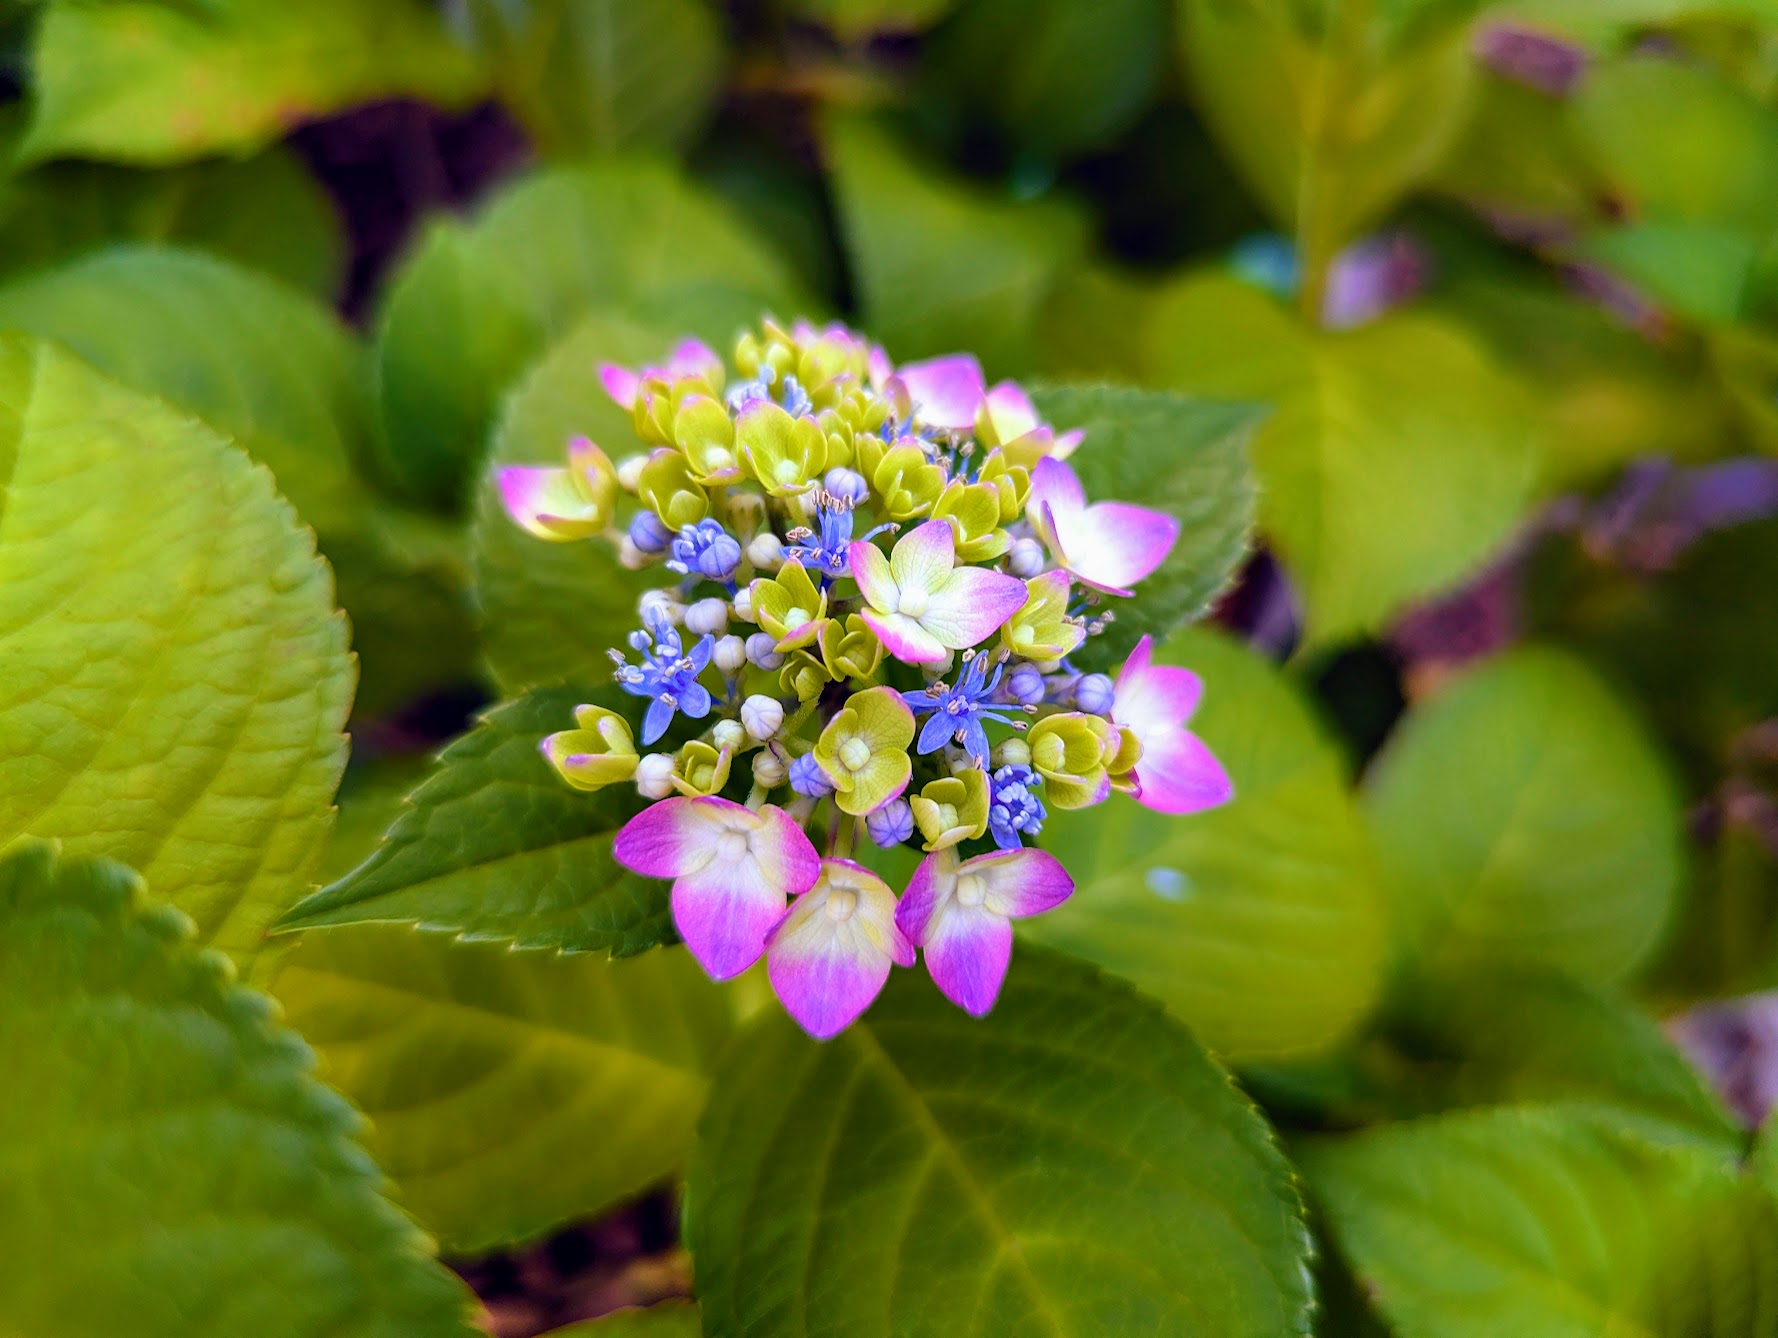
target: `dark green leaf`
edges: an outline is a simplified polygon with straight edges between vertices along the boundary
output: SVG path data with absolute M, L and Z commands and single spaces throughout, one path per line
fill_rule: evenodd
M 1341 1248 L 1395 1332 L 1405 1338 L 1569 1338 L 1605 1334 L 1637 1338 L 1697 1338 L 1708 1335 L 1767 1338 L 1778 1331 L 1778 1202 L 1766 1188 L 1736 1174 L 1733 1158 L 1718 1148 L 1647 1138 L 1610 1112 L 1508 1107 L 1380 1128 L 1345 1138 L 1309 1140 L 1296 1149 Z
M 612 839 L 640 802 L 632 786 L 613 787 L 591 794 L 572 789 L 556 775 L 537 750 L 544 735 L 573 726 L 573 706 L 591 700 L 621 709 L 625 701 L 610 687 L 594 693 L 555 687 L 498 707 L 443 752 L 432 775 L 417 789 L 381 847 L 355 871 L 298 904 L 280 924 L 284 929 L 376 922 L 404 922 L 470 939 L 508 942 L 517 947 L 627 956 L 672 939 L 666 883 L 629 874 L 611 856 Z
M 1248 549 L 1256 494 L 1245 448 L 1261 412 L 1254 406 L 1201 401 L 1173 394 L 1112 387 L 1046 387 L 1033 396 L 1040 413 L 1060 430 L 1085 429 L 1085 442 L 1071 460 L 1091 500 L 1120 499 L 1163 510 L 1181 523 L 1181 534 L 1168 560 L 1142 583 L 1137 599 L 1112 602 L 1118 618 L 1108 631 L 1082 649 L 1080 662 L 1101 668 L 1120 662 L 1143 634 L 1163 637 L 1179 626 L 1201 617 L 1230 581 Z
M 452 42 L 423 0 L 311 0 L 296 6 L 276 0 L 210 0 L 201 14 L 144 0 L 134 3 L 48 5 L 40 23 L 34 55 L 35 112 L 19 153 L 27 161 L 79 156 L 156 166 L 221 153 L 247 153 L 281 138 L 291 126 L 372 99 L 409 95 L 456 105 L 478 93 L 481 78 L 468 52 Z
M 460 503 L 483 452 L 500 396 L 545 349 L 591 310 L 665 311 L 691 328 L 724 340 L 771 308 L 788 318 L 801 313 L 806 299 L 777 257 L 714 197 L 689 184 L 670 167 L 644 162 L 615 162 L 530 175 L 498 196 L 471 222 L 441 221 L 433 224 L 393 282 L 381 314 L 376 355 L 387 474 L 409 495 L 447 509 Z
M 1309 1333 L 1307 1240 L 1290 1174 L 1262 1122 L 1183 1028 L 1120 983 L 1059 954 L 1021 946 L 996 1009 L 981 1021 L 956 1010 L 921 976 L 898 973 L 866 1018 L 827 1045 L 814 1043 L 775 1010 L 735 1046 L 716 1077 L 687 1188 L 686 1222 L 707 1334 L 719 1338 L 829 1333 L 857 1338 L 1139 1334 L 1239 1338 Z
M 1682 871 L 1682 817 L 1672 781 L 1641 725 L 1581 661 L 1551 649 L 1525 647 L 1474 670 L 1410 713 L 1372 771 L 1366 797 L 1393 911 L 1398 953 L 1435 971 L 1440 962 L 1480 959 L 1554 966 L 1593 982 L 1619 979 L 1651 955 L 1669 921 Z
M 464 943 L 402 927 L 369 925 L 307 933 L 271 984 L 294 1026 L 319 1050 L 325 1076 L 371 1117 L 367 1144 L 396 1184 L 398 1199 L 448 1251 L 470 1254 L 535 1236 L 562 1221 L 592 1216 L 673 1172 L 686 1159 L 712 1064 L 732 1025 L 726 1000 L 683 951 L 659 952 L 624 961 L 511 952 L 505 945 Z
M 722 26 L 714 5 L 701 0 L 516 0 L 468 0 L 463 23 L 492 71 L 496 92 L 512 109 L 542 151 L 555 155 L 606 153 L 624 149 L 679 147 L 696 133 L 722 83 Z
M 698 1338 L 702 1331 L 697 1306 L 688 1303 L 665 1302 L 646 1308 L 628 1308 L 610 1313 L 598 1319 L 551 1331 L 542 1338 Z
M 312 1055 L 263 996 L 236 985 L 223 957 L 193 948 L 189 920 L 169 907 L 148 908 L 135 875 L 110 861 L 58 861 L 54 845 L 27 841 L 0 862 L 0 1036 L 9 1069 L 1 1101 L 0 1247 L 9 1263 L 0 1274 L 0 1330 L 66 1338 L 396 1338 L 469 1338 L 470 1295 L 454 1277 L 427 1257 L 424 1237 L 383 1199 L 379 1172 L 353 1140 L 362 1122 L 346 1103 L 312 1077 Z
M 1018 374 L 1035 364 L 1034 323 L 1052 285 L 1083 254 L 1087 240 L 1084 220 L 1069 204 L 1056 200 L 1023 203 L 997 198 L 946 176 L 941 169 L 918 163 L 881 127 L 865 119 L 837 116 L 827 121 L 825 139 L 837 202 L 867 328 L 898 361 L 962 350 L 975 352 L 992 375 Z
M 83 251 L 122 241 L 169 243 L 207 249 L 256 268 L 327 300 L 337 292 L 345 265 L 343 229 L 324 190 L 293 153 L 277 148 L 250 159 L 201 162 L 172 170 L 154 171 L 89 163 L 52 164 L 10 179 L 0 193 L 0 264 L 7 274 L 48 267 Z
M 1203 701 L 1190 724 L 1228 769 L 1236 798 L 1224 808 L 1185 817 L 1161 816 L 1120 797 L 1093 811 L 1050 814 L 1042 837 L 1077 879 L 1078 891 L 1067 903 L 1019 926 L 1031 937 L 1074 952 L 1125 976 L 1163 1001 L 1215 1050 L 1235 1062 L 1317 1051 L 1337 1041 L 1366 1015 L 1381 985 L 1385 933 L 1374 856 L 1350 793 L 1343 759 L 1292 684 L 1270 664 L 1226 638 L 1193 628 L 1157 650 L 1158 661 L 1190 667 L 1204 680 Z

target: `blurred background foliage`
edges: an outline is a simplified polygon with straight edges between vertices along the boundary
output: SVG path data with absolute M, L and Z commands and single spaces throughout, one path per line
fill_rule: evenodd
M 0 188 L 0 328 L 38 335 L 231 436 L 271 469 L 333 567 L 361 665 L 334 873 L 371 850 L 430 750 L 493 698 L 592 673 L 634 591 L 608 558 L 523 544 L 488 504 L 487 461 L 552 459 L 569 431 L 615 438 L 621 422 L 591 379 L 597 360 L 641 361 L 687 330 L 720 342 L 764 311 L 853 319 L 900 359 L 972 348 L 994 377 L 1111 382 L 1253 404 L 1258 545 L 1213 618 L 1168 648 L 1208 680 L 1201 729 L 1235 776 L 1240 803 L 1189 823 L 1135 811 L 1052 824 L 1084 892 L 1030 933 L 1129 978 L 1190 1025 L 1284 1128 L 1318 1207 L 1322 1334 L 1778 1333 L 1770 1151 L 1732 1170 L 1776 1088 L 1778 1023 L 1695 1005 L 1778 986 L 1778 14 L 1775 0 L 901 0 L 14 0 L 0 11 L 7 170 Z M 423 1223 L 459 1254 L 526 1240 L 624 1201 L 679 1165 L 727 1018 L 658 961 L 547 960 L 362 927 L 308 936 L 273 983 L 346 1092 L 378 1118 L 370 1139 Z M 511 1283 L 511 1265 L 472 1265 L 500 1333 L 525 1334 L 594 1303 Z M 540 1100 L 613 1131 L 609 1157 L 561 1179 L 574 1134 Z M 1658 1020 L 1719 1080 L 1731 1112 L 1678 1061 Z M 671 1262 L 628 1283 L 646 1298 L 684 1285 Z M 464 1152 L 465 1102 L 498 1159 Z

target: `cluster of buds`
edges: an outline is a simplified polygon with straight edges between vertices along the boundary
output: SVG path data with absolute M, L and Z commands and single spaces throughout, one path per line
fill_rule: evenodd
M 987 386 L 975 359 L 960 355 L 893 367 L 882 351 L 844 327 L 767 324 L 737 340 L 733 373 L 703 344 L 687 340 L 658 368 L 601 368 L 604 390 L 630 414 L 642 448 L 617 464 L 585 438 L 571 442 L 565 467 L 503 469 L 497 482 L 514 521 L 544 540 L 610 539 L 630 569 L 657 567 L 672 580 L 644 595 L 628 648 L 612 650 L 617 684 L 640 702 L 639 739 L 626 715 L 593 705 L 578 709 L 575 727 L 542 740 L 543 753 L 571 786 L 633 785 L 649 803 L 617 835 L 616 858 L 634 871 L 671 880 L 674 923 L 694 957 L 714 979 L 733 977 L 765 956 L 770 981 L 790 1013 L 817 1038 L 840 1032 L 871 1003 L 894 966 L 924 961 L 943 993 L 977 1016 L 992 1008 L 1010 959 L 1013 919 L 1051 909 L 1074 891 L 1066 869 L 1034 844 L 1051 809 L 1084 809 L 1120 792 L 1161 813 L 1188 813 L 1226 801 L 1231 789 L 1221 766 L 1187 727 L 1200 687 L 1189 670 L 1153 664 L 1145 637 L 1115 677 L 1079 671 L 1071 660 L 1173 548 L 1177 522 L 1127 502 L 1089 502 L 1068 459 L 1082 441 L 1043 422 L 1019 385 Z M 925 856 L 901 897 L 860 861 L 866 846 L 910 846 Z

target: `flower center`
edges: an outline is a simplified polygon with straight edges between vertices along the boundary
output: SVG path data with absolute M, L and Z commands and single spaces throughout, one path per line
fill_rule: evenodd
M 712 471 L 729 466 L 732 462 L 733 457 L 727 449 L 720 447 L 711 447 L 706 450 L 705 455 L 706 468 Z
M 740 859 L 749 849 L 747 837 L 743 833 L 730 830 L 722 833 L 716 840 L 716 851 L 718 859 L 726 863 L 731 863 Z
M 1030 624 L 1020 623 L 1014 625 L 1012 629 L 1013 640 L 1022 645 L 1032 644 L 1036 639 L 1035 630 Z
M 851 737 L 838 750 L 838 758 L 849 771 L 856 772 L 865 768 L 870 763 L 871 753 L 869 745 L 863 738 Z
M 974 875 L 967 875 L 959 879 L 956 890 L 956 899 L 962 907 L 973 908 L 981 906 L 985 899 L 986 889 L 982 879 Z
M 905 587 L 899 593 L 897 611 L 911 618 L 918 618 L 928 611 L 930 601 L 928 592 L 917 587 Z
M 774 474 L 777 481 L 781 484 L 791 484 L 798 481 L 801 472 L 795 462 L 788 460 L 782 460 L 775 465 Z
M 825 903 L 825 910 L 830 920 L 840 924 L 852 917 L 857 907 L 858 901 L 857 894 L 848 888 L 835 888 L 831 889 Z
M 806 625 L 810 620 L 811 614 L 804 609 L 793 607 L 784 615 L 783 622 L 787 630 L 793 631 Z

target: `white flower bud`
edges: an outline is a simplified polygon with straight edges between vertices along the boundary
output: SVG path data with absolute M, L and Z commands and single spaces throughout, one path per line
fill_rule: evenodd
M 765 500 L 755 493 L 735 492 L 730 494 L 728 501 L 728 515 L 729 527 L 732 532 L 744 536 L 753 534 L 765 521 Z
M 1010 573 L 1023 579 L 1029 579 L 1042 573 L 1046 562 L 1044 548 L 1036 539 L 1022 538 L 1013 543 L 1008 553 L 1007 562 Z
M 1013 738 L 1005 741 L 993 750 L 993 760 L 996 768 L 1015 765 L 1029 766 L 1031 758 L 1031 750 L 1029 745 L 1023 738 Z
M 712 741 L 719 750 L 736 751 L 745 743 L 747 732 L 739 722 L 727 719 L 717 722 L 712 731 Z
M 651 753 L 640 758 L 637 765 L 635 780 L 639 792 L 647 799 L 663 799 L 675 793 L 670 779 L 676 774 L 676 760 L 671 754 Z
M 766 789 L 771 789 L 783 784 L 787 778 L 787 768 L 781 757 L 772 749 L 762 749 L 755 754 L 752 765 L 752 773 L 755 784 Z
M 776 571 L 782 563 L 783 543 L 776 534 L 767 531 L 756 535 L 749 544 L 746 551 L 747 559 L 754 567 L 764 571 Z
M 746 643 L 747 658 L 758 668 L 769 671 L 779 669 L 785 660 L 783 654 L 777 651 L 775 639 L 769 633 L 759 632 L 748 637 Z
M 647 463 L 647 456 L 643 454 L 633 454 L 620 461 L 616 467 L 617 478 L 621 487 L 629 493 L 636 493 L 639 489 L 640 476 Z
M 740 671 L 747 663 L 745 642 L 739 636 L 727 635 L 718 639 L 714 647 L 713 660 L 719 671 L 725 675 L 732 676 Z
M 951 673 L 956 663 L 956 655 L 954 651 L 947 651 L 942 660 L 921 666 L 927 671 L 929 676 L 943 677 Z
M 725 600 L 712 597 L 700 600 L 690 606 L 686 611 L 684 624 L 687 631 L 695 635 L 720 634 L 727 629 L 729 606 Z
M 626 534 L 619 543 L 619 563 L 627 570 L 640 570 L 650 564 L 650 557 L 641 550 Z
M 732 602 L 733 614 L 737 620 L 748 623 L 755 623 L 750 587 L 743 586 L 737 590 Z
M 783 723 L 784 713 L 781 703 L 774 698 L 761 694 L 749 696 L 742 704 L 740 714 L 741 722 L 750 736 L 761 742 L 766 742 L 774 737 Z
M 650 589 L 641 595 L 639 601 L 639 609 L 644 616 L 652 609 L 659 609 L 671 624 L 679 625 L 684 618 L 685 607 L 677 598 L 673 591 L 666 589 Z

